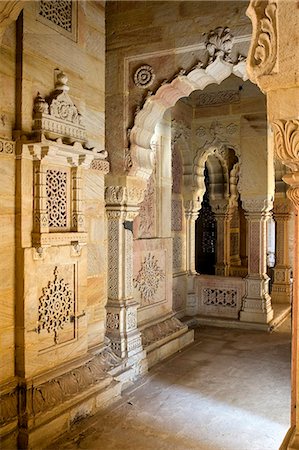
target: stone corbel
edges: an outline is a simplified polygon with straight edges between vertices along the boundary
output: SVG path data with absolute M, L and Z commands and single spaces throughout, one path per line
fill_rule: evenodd
M 251 0 L 246 13 L 252 22 L 253 30 L 253 36 L 247 60 L 247 71 L 251 80 L 257 84 L 260 77 L 277 71 L 277 51 L 278 47 L 277 24 L 277 0 L 271 0 L 263 1 L 257 0 Z

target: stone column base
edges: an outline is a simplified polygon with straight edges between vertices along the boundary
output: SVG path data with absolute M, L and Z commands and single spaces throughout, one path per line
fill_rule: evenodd
M 273 311 L 271 303 L 271 298 L 268 293 L 269 278 L 266 276 L 262 278 L 258 277 L 251 277 L 246 277 L 246 294 L 243 300 L 242 308 L 240 314 L 240 321 L 263 323 L 269 323 L 273 318 Z

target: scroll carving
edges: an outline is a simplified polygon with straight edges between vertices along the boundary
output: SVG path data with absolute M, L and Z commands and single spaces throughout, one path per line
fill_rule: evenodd
M 249 54 L 249 67 L 252 72 L 252 78 L 255 79 L 262 75 L 267 75 L 271 73 L 275 67 L 277 59 L 277 3 L 273 0 L 263 1 L 265 0 L 252 0 L 246 14 L 251 18 L 253 25 L 253 29 L 254 39 L 253 39 Z
M 64 374 L 38 386 L 33 387 L 32 391 L 34 414 L 38 414 L 53 408 L 65 402 L 75 395 L 96 384 L 107 377 L 110 370 L 120 364 L 121 360 L 109 349 L 105 349 L 104 351 L 96 355 L 84 364 Z
M 157 324 L 151 326 L 142 331 L 141 336 L 142 334 L 142 343 L 144 347 L 147 347 L 153 343 L 170 335 L 184 328 L 184 326 L 177 318 L 173 317 Z

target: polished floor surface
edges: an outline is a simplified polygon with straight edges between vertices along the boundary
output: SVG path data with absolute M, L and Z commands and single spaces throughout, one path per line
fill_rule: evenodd
M 270 334 L 264 332 L 205 327 L 196 330 L 196 341 L 192 345 L 155 367 L 133 387 L 124 393 L 122 399 L 105 414 L 100 414 L 86 420 L 52 447 L 56 449 L 133 450 L 277 450 L 289 426 L 290 394 L 290 323 L 288 319 L 277 331 Z

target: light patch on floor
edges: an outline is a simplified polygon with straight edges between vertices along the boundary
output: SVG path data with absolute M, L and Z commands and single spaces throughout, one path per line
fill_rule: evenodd
M 121 401 L 104 414 L 98 415 L 83 421 L 54 445 L 51 449 L 126 450 L 277 450 L 281 443 L 289 427 L 290 397 L 290 321 L 286 321 L 276 332 L 270 334 L 265 332 L 223 329 L 203 326 L 196 332 L 196 342 L 186 349 L 156 366 L 132 388 L 124 393 Z

